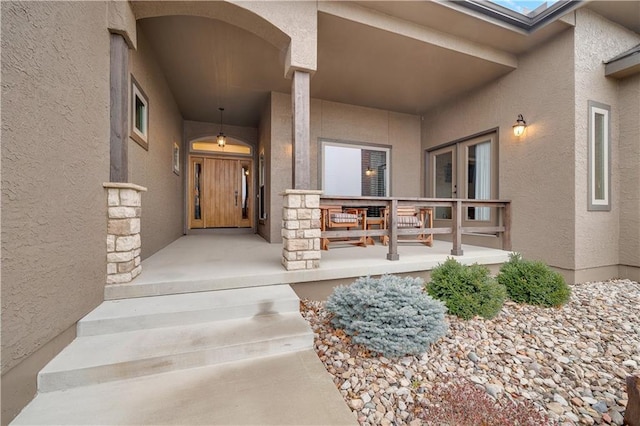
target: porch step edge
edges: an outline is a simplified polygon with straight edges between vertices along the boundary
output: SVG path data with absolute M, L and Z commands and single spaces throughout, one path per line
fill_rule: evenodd
M 309 349 L 313 347 L 313 333 L 299 312 L 282 314 L 266 315 L 245 319 L 224 321 L 186 326 L 134 331 L 94 336 L 78 337 L 38 373 L 38 392 L 48 392 L 183 369 Z
M 184 325 L 244 318 L 290 312 L 299 312 L 299 298 L 289 285 L 275 285 L 257 288 L 229 289 L 225 290 L 195 293 L 188 293 L 106 301 L 104 302 L 78 322 L 77 332 L 78 336 L 87 336 Z

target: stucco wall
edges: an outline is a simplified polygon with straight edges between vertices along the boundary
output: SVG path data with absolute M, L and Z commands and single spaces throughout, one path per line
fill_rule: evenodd
M 96 2 L 51 3 L 45 2 L 2 2 L 2 360 L 2 376 L 12 368 L 19 369 L 22 361 L 66 330 L 103 300 L 106 266 L 106 193 L 102 186 L 109 178 L 109 34 L 106 28 L 106 4 Z M 10 406 L 7 400 L 16 396 L 20 389 L 6 387 L 3 379 L 2 400 L 3 424 Z M 35 385 L 35 371 L 26 371 L 24 377 Z
M 318 140 L 323 138 L 345 141 L 391 145 L 391 196 L 420 196 L 420 117 L 382 110 L 315 99 L 311 99 L 310 115 L 311 187 L 320 189 L 318 166 Z M 291 98 L 289 94 L 272 93 L 271 108 L 271 186 L 270 223 L 271 242 L 279 242 L 282 210 L 280 193 L 292 186 L 291 105 Z
M 268 1 L 175 1 L 173 2 L 132 2 L 132 8 L 137 19 L 159 16 L 174 15 L 199 16 L 217 19 L 245 29 L 268 41 L 283 52 L 282 56 L 285 73 L 294 69 L 315 70 L 317 62 L 317 2 Z
M 183 232 L 183 200 L 182 169 L 180 177 L 172 172 L 173 143 L 182 144 L 182 117 L 164 77 L 144 34 L 138 25 L 137 30 L 138 49 L 130 52 L 130 71 L 147 96 L 149 103 L 149 130 L 148 134 L 149 150 L 144 149 L 132 139 L 129 140 L 129 181 L 148 188 L 148 192 L 142 195 L 142 218 L 141 222 L 142 258 L 148 257 L 181 236 Z M 184 146 L 180 151 L 183 157 L 187 151 Z
M 480 132 L 499 127 L 499 198 L 512 200 L 512 247 L 529 258 L 541 259 L 554 266 L 570 269 L 574 268 L 574 139 L 573 32 L 569 29 L 534 51 L 518 58 L 518 69 L 480 89 L 426 113 L 422 128 L 422 145 L 424 150 Z M 522 137 L 516 138 L 511 130 L 518 114 L 522 114 L 529 125 Z
M 619 159 L 616 169 L 620 175 L 618 198 L 620 202 L 619 210 L 620 219 L 619 264 L 640 267 L 640 132 L 640 73 L 620 82 L 619 87 L 620 113 Z
M 620 175 L 620 168 L 616 166 L 621 160 L 620 139 L 620 121 L 622 110 L 619 101 L 618 80 L 604 77 L 604 61 L 640 43 L 640 36 L 606 20 L 588 9 L 584 8 L 576 11 L 575 44 L 575 121 L 576 125 L 575 146 L 575 175 L 576 189 L 575 193 L 576 229 L 576 270 L 619 264 L 620 260 L 618 255 L 620 236 L 631 231 L 620 228 L 621 204 L 622 197 Z M 588 104 L 589 100 L 611 105 L 611 211 L 587 211 L 588 184 Z M 632 120 L 637 122 L 638 114 Z

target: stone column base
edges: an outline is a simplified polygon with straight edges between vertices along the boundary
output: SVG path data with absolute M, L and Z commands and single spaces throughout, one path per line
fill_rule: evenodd
M 321 255 L 320 246 L 321 229 L 319 204 L 322 191 L 316 190 L 298 190 L 290 189 L 283 192 L 283 224 L 282 228 L 283 248 L 282 265 L 288 270 L 295 270 L 314 269 L 319 267 Z
M 142 270 L 140 255 L 141 251 L 140 224 L 141 210 L 141 194 L 148 189 L 135 184 L 110 182 L 102 184 L 107 190 L 108 213 L 107 234 L 107 269 L 106 284 L 120 284 L 130 282 L 140 274 Z

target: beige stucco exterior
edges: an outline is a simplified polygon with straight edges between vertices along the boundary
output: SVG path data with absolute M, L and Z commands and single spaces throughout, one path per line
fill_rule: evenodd
M 620 173 L 619 190 L 619 226 L 620 230 L 619 241 L 619 263 L 625 266 L 628 272 L 621 271 L 621 276 L 627 276 L 632 279 L 640 280 L 640 166 L 640 119 L 640 75 L 636 75 L 620 82 L 619 88 L 620 104 L 619 156 L 617 169 Z
M 149 99 L 149 149 L 146 150 L 132 139 L 129 140 L 129 181 L 148 188 L 148 192 L 143 195 L 143 218 L 141 222 L 142 258 L 146 258 L 182 235 L 184 192 L 181 176 L 174 174 L 172 170 L 173 143 L 182 144 L 182 117 L 171 92 L 167 86 L 165 80 L 142 31 L 137 31 L 138 49 L 130 51 L 130 71 Z M 180 151 L 183 156 L 186 150 L 182 147 Z
M 105 28 L 106 4 L 94 2 L 66 3 L 2 2 L 2 372 L 2 422 L 22 406 L 15 404 L 16 399 L 26 403 L 35 393 L 35 374 L 56 352 L 45 354 L 43 348 L 71 327 L 83 316 L 103 300 L 106 262 L 106 198 L 102 183 L 109 180 L 109 34 Z M 60 337 L 65 345 L 72 336 Z M 21 377 L 18 385 L 10 378 Z
M 511 200 L 514 213 L 512 219 L 512 235 L 513 249 L 521 252 L 527 257 L 542 259 L 559 268 L 572 269 L 574 254 L 574 174 L 573 170 L 574 124 L 573 107 L 574 89 L 571 83 L 573 79 L 573 32 L 569 30 L 532 52 L 519 58 L 518 69 L 489 85 L 426 113 L 422 128 L 422 146 L 425 150 L 481 132 L 498 127 L 499 161 L 499 198 Z M 524 135 L 518 139 L 513 135 L 512 126 L 520 112 L 529 124 Z
M 619 254 L 620 234 L 632 232 L 634 228 L 621 228 L 620 217 L 628 213 L 621 213 L 622 202 L 630 202 L 622 197 L 621 188 L 623 172 L 617 165 L 621 162 L 621 138 L 620 127 L 623 111 L 620 95 L 620 84 L 618 80 L 610 78 L 603 78 L 604 62 L 612 57 L 612 52 L 622 52 L 640 43 L 640 36 L 617 25 L 588 10 L 577 10 L 576 14 L 575 45 L 575 121 L 576 125 L 575 146 L 575 248 L 576 252 L 574 270 L 579 270 L 617 265 L 621 263 Z M 611 106 L 611 194 L 611 211 L 587 211 L 588 180 L 588 151 L 587 147 L 588 135 L 588 101 L 594 101 Z M 632 121 L 637 122 L 638 115 Z
M 164 4 L 160 2 L 137 2 L 132 4 L 136 19 L 170 15 L 185 15 L 206 17 L 225 21 L 251 32 L 268 41 L 285 53 L 283 64 L 284 71 L 288 76 L 295 69 L 314 71 L 317 65 L 317 7 L 315 2 L 298 2 L 276 1 L 271 2 L 253 1 L 187 1 L 183 2 L 172 2 Z

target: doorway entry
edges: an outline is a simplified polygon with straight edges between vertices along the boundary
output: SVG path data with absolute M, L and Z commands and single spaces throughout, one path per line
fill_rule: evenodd
M 427 152 L 427 180 L 428 196 L 438 198 L 454 198 L 486 200 L 498 198 L 498 155 L 497 132 L 490 132 L 485 134 L 454 142 Z M 463 213 L 463 226 L 475 226 L 481 223 L 497 225 L 498 216 L 494 208 L 486 207 L 467 207 Z M 436 207 L 434 216 L 435 226 L 449 226 L 452 215 L 451 207 Z
M 190 229 L 215 228 L 249 228 L 253 226 L 253 205 L 252 160 L 244 158 L 222 158 L 202 156 L 191 156 L 189 160 L 189 218 L 188 225 Z

